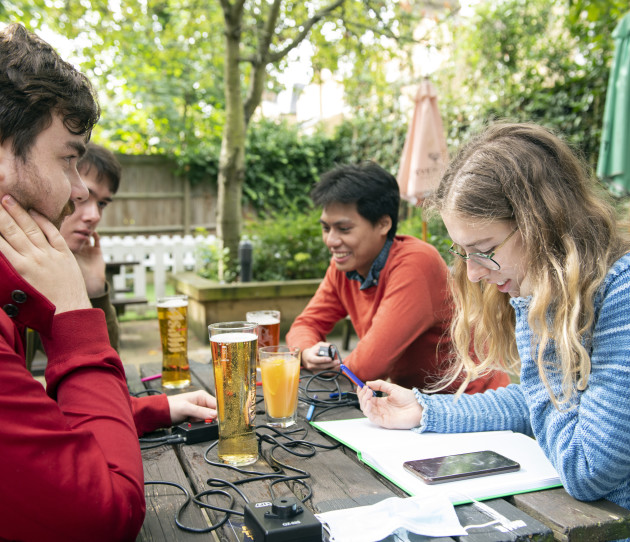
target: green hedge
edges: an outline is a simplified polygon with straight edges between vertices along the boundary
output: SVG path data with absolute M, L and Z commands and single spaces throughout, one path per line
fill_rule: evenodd
M 320 211 L 309 206 L 302 209 L 286 210 L 274 213 L 267 217 L 246 224 L 243 231 L 244 237 L 250 239 L 253 245 L 253 265 L 252 270 L 253 280 L 263 281 L 323 278 L 330 259 L 330 253 L 322 241 L 321 228 L 319 221 Z

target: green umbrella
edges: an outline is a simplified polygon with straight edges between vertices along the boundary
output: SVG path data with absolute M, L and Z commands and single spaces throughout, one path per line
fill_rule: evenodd
M 615 51 L 608 84 L 600 149 L 597 171 L 597 175 L 609 185 L 611 192 L 617 195 L 626 195 L 630 193 L 630 23 L 630 12 L 622 18 L 612 35 L 615 41 Z

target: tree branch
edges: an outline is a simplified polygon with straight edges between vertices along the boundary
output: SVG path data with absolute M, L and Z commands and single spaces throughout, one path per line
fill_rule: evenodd
M 229 0 L 220 0 L 220 3 L 223 11 L 226 16 L 231 13 L 231 5 L 229 2 Z
M 282 0 L 274 0 L 271 6 L 271 8 L 259 40 L 258 52 L 258 56 L 261 60 L 267 58 L 275 28 L 275 27 L 280 11 Z
M 289 52 L 300 44 L 306 37 L 314 25 L 326 17 L 345 2 L 345 0 L 336 0 L 322 9 L 309 19 L 302 25 L 302 29 L 295 39 L 289 43 L 286 47 L 274 53 L 270 53 L 267 60 L 271 63 L 275 63 L 285 57 Z
M 235 20 L 239 20 L 239 29 L 240 27 L 240 23 L 242 20 L 243 7 L 246 0 L 236 0 L 232 5 L 229 0 L 219 0 L 224 14 L 224 18 L 228 21 L 233 24 Z
M 391 38 L 392 39 L 399 42 L 422 44 L 434 31 L 436 27 L 428 29 L 426 33 L 421 37 L 417 39 L 410 37 L 396 35 L 385 27 L 384 29 L 377 29 L 368 25 L 362 24 L 355 21 L 349 22 L 344 19 L 344 24 L 349 28 L 358 28 L 364 31 L 369 30 L 376 34 Z M 461 7 L 459 6 L 450 11 L 441 22 L 445 21 L 452 17 L 460 11 Z M 378 20 L 386 25 L 378 13 L 377 13 Z

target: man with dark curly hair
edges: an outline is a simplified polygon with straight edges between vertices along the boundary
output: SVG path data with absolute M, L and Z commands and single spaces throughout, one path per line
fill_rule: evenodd
M 142 462 L 137 435 L 190 418 L 202 419 L 216 416 L 215 399 L 205 392 L 180 395 L 168 400 L 165 395 L 137 399 L 129 397 L 122 362 L 110 344 L 103 310 L 92 309 L 80 267 L 57 228 L 78 203 L 86 201 L 89 193 L 76 168 L 100 114 L 95 92 L 87 78 L 58 56 L 51 46 L 16 23 L 0 31 L 0 309 L 0 508 L 4 521 L 0 522 L 0 540 L 65 541 L 73 540 L 110 541 L 134 540 L 143 522 L 145 510 Z M 26 368 L 23 340 L 28 327 L 39 332 L 48 358 L 45 390 Z M 43 504 L 33 505 L 34 492 Z

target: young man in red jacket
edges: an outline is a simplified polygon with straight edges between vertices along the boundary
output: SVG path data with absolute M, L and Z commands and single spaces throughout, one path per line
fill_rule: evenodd
M 337 322 L 348 315 L 360 340 L 354 350 L 344 359 L 344 363 L 362 380 L 388 379 L 402 386 L 426 389 L 440 380 L 451 355 L 449 333 L 452 304 L 447 283 L 448 268 L 437 250 L 427 243 L 413 237 L 396 235 L 400 199 L 399 188 L 395 178 L 374 162 L 340 166 L 323 175 L 311 194 L 314 203 L 322 207 L 321 222 L 323 240 L 333 256 L 326 274 L 315 295 L 294 322 L 286 338 L 287 344 L 301 348 L 303 367 L 314 371 L 338 367 L 339 360 L 317 355 L 320 347 L 328 345 L 326 338 Z M 472 393 L 507 385 L 510 378 L 503 372 L 494 372 L 471 383 L 465 392 Z M 458 383 L 452 383 L 445 391 L 456 392 Z
M 16 24 L 0 31 L 0 315 L 0 507 L 4 521 L 0 522 L 0 540 L 44 541 L 111 541 L 134 540 L 143 522 L 145 509 L 142 462 L 137 435 L 191 417 L 199 418 L 216 417 L 214 397 L 196 392 L 170 400 L 163 395 L 141 399 L 129 398 L 121 360 L 110 345 L 103 311 L 91 308 L 80 267 L 57 229 L 64 217 L 71 213 L 75 202 L 84 201 L 89 196 L 76 168 L 100 111 L 90 82 L 65 61 L 46 43 Z M 27 327 L 39 332 L 47 354 L 46 389 L 32 377 L 25 365 L 23 340 Z

